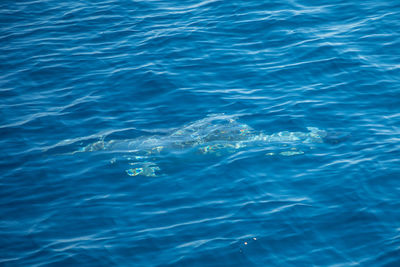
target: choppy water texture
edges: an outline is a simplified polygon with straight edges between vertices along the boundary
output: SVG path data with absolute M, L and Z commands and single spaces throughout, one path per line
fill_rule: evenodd
M 4 1 L 0 2 L 0 266 L 354 266 L 400 266 L 400 3 L 395 1 L 116 1 Z

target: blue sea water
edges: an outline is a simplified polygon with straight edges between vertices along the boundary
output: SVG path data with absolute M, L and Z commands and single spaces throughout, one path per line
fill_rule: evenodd
M 129 1 L 125 0 L 75 1 L 3 1 L 0 5 L 0 266 L 400 266 L 400 2 L 393 0 L 371 1 L 302 1 L 298 0 L 270 1 L 217 1 Z M 307 127 L 315 127 L 324 132 L 323 142 L 267 142 L 239 147 L 238 143 L 254 138 L 250 132 L 274 135 L 307 132 Z M 212 151 L 221 139 L 213 133 L 215 127 L 225 136 L 222 141 L 232 149 Z M 148 152 L 172 143 L 178 132 L 181 147 L 173 146 L 154 154 Z M 123 148 L 109 149 L 103 144 L 121 143 Z M 147 163 L 152 165 L 154 173 L 143 171 Z M 138 144 L 151 144 L 138 153 Z M 213 136 L 201 143 L 198 137 Z

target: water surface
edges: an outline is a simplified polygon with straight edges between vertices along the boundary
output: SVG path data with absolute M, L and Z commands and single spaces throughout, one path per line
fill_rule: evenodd
M 400 262 L 400 90 L 400 4 L 396 1 L 162 1 L 3 1 L 0 5 L 0 143 L 0 264 L 6 266 L 272 266 L 398 266 Z M 159 168 L 154 176 L 130 174 L 127 170 L 144 166 L 134 165 L 136 153 L 129 150 L 97 150 L 75 153 L 99 141 L 148 140 L 163 138 L 209 116 L 229 116 L 258 133 L 307 132 L 307 127 L 316 127 L 330 134 L 330 139 L 312 144 L 279 142 L 275 145 L 259 145 L 228 149 L 220 153 L 201 153 L 202 144 L 194 143 L 197 134 L 185 132 L 185 148 L 162 152 L 150 160 Z M 231 130 L 235 139 L 224 139 L 224 144 L 232 144 L 242 132 Z M 212 146 L 222 140 L 208 139 L 205 145 Z M 286 151 L 300 151 L 304 153 L 280 154 Z

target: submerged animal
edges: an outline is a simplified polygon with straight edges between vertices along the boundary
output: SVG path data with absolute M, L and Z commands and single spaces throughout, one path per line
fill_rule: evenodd
M 83 147 L 75 152 L 87 152 L 104 150 L 129 153 L 129 159 L 134 161 L 130 163 L 131 167 L 125 171 L 130 176 L 156 176 L 160 169 L 156 164 L 148 159 L 159 157 L 164 153 L 184 153 L 190 151 L 195 151 L 201 154 L 210 154 L 221 155 L 224 153 L 232 153 L 238 150 L 248 147 L 262 147 L 269 146 L 272 148 L 279 146 L 286 148 L 284 151 L 277 152 L 269 152 L 265 155 L 271 156 L 277 154 L 283 156 L 289 156 L 305 154 L 295 146 L 311 146 L 315 144 L 321 143 L 329 136 L 326 131 L 313 127 L 307 127 L 305 132 L 293 132 L 285 131 L 269 134 L 262 132 L 257 132 L 248 125 L 240 123 L 232 116 L 224 115 L 213 115 L 194 122 L 174 131 L 170 134 L 162 136 L 140 137 L 135 139 L 106 141 L 102 140 Z M 287 149 L 290 144 L 291 148 Z

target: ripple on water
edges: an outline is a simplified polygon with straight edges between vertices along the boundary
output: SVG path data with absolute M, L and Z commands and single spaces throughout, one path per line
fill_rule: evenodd
M 351 265 L 396 266 L 399 262 L 399 178 L 400 100 L 398 88 L 400 7 L 395 1 L 337 1 L 326 3 L 314 3 L 294 1 L 130 1 L 34 1 L 0 2 L 0 145 L 3 155 L 0 160 L 0 262 L 5 265 L 181 265 L 186 266 L 273 265 Z M 72 153 L 97 142 L 116 140 L 159 140 L 183 127 L 215 113 L 234 116 L 258 133 L 301 132 L 311 125 L 328 132 L 324 143 L 311 146 L 253 146 L 212 154 L 194 148 L 163 153 L 147 160 L 160 168 L 155 178 L 142 175 L 129 176 L 125 172 L 135 155 L 125 150 Z M 210 143 L 207 151 L 215 152 L 222 146 Z

